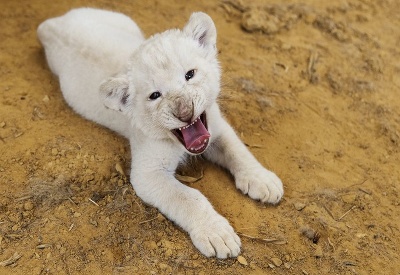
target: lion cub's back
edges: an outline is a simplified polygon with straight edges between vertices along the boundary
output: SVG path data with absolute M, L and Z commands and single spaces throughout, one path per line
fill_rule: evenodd
M 50 68 L 57 75 L 59 75 L 71 59 L 72 54 L 74 59 L 82 57 L 95 65 L 120 66 L 121 62 L 126 62 L 127 57 L 143 42 L 144 38 L 138 26 L 128 17 L 122 14 L 109 11 L 87 8 L 78 8 L 70 11 L 62 16 L 46 20 L 38 28 L 38 36 L 45 49 Z
M 46 20 L 38 28 L 38 36 L 45 49 L 46 57 L 50 68 L 59 78 L 61 90 L 66 101 L 76 112 L 85 117 L 114 130 L 123 135 L 128 137 L 129 123 L 126 118 L 119 113 L 105 108 L 103 103 L 99 96 L 99 85 L 107 78 L 124 70 L 131 54 L 144 40 L 142 33 L 135 23 L 127 16 L 113 12 L 88 8 L 81 8 L 70 11 L 62 16 Z

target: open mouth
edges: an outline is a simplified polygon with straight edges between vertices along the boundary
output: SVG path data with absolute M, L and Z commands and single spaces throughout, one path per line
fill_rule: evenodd
M 206 115 L 204 111 L 201 115 L 188 125 L 177 129 L 173 129 L 172 132 L 182 144 L 186 149 L 189 152 L 193 154 L 200 154 L 204 152 L 209 142 L 210 134 L 208 131 L 207 125 Z

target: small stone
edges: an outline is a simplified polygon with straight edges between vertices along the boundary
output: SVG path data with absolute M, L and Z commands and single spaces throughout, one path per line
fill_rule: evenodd
M 358 238 L 363 238 L 367 236 L 367 234 L 363 233 L 357 233 L 356 236 Z
M 16 231 L 20 230 L 21 226 L 20 224 L 16 224 L 12 226 L 12 230 L 15 231 Z
M 160 212 L 157 216 L 157 220 L 160 222 L 162 222 L 166 220 L 166 219 Z
M 124 170 L 123 169 L 121 163 L 116 163 L 115 166 L 116 171 L 120 174 L 120 175 L 125 176 Z
M 81 213 L 77 212 L 76 212 L 72 215 L 75 217 L 80 217 L 81 215 Z
M 243 265 L 247 266 L 248 264 L 246 259 L 242 256 L 238 256 L 237 259 L 238 262 L 242 265 Z
M 300 211 L 304 209 L 306 205 L 305 204 L 300 202 L 296 202 L 295 204 L 294 202 L 294 206 L 296 210 Z
M 167 249 L 165 252 L 165 256 L 168 257 L 172 256 L 173 253 L 171 249 Z
M 163 239 L 162 241 L 161 239 L 161 243 L 162 247 L 167 248 L 165 249 L 172 248 L 174 247 L 173 243 L 167 240 Z
M 4 128 L 6 124 L 4 121 L 0 123 L 0 128 Z
M 343 202 L 351 204 L 352 203 L 354 203 L 355 199 L 356 201 L 357 195 L 355 194 L 348 194 L 344 195 L 341 197 L 343 201 Z
M 278 267 L 282 265 L 282 263 L 283 263 L 281 259 L 277 258 L 271 258 L 272 263 L 276 266 Z
M 16 223 L 20 222 L 22 220 L 22 216 L 21 213 L 13 213 L 15 212 L 11 213 L 10 214 L 8 217 L 11 222 Z
M 24 210 L 29 211 L 33 209 L 34 208 L 34 204 L 30 201 L 28 201 L 24 203 Z
M 320 246 L 316 246 L 315 253 L 314 251 L 314 256 L 317 258 L 322 258 L 323 254 L 322 247 Z
M 290 269 L 291 265 L 290 263 L 284 263 L 284 266 L 286 269 Z
M 267 34 L 272 34 L 278 32 L 280 28 L 279 25 L 280 23 L 278 18 L 272 15 L 270 15 L 265 11 L 261 9 L 251 9 L 243 13 L 241 25 L 245 30 L 249 32 L 262 31 Z
M 124 185 L 124 181 L 121 179 L 120 178 L 117 182 L 118 187 L 122 187 Z
M 92 175 L 95 174 L 93 170 L 89 169 L 86 169 L 85 173 L 88 175 Z
M 51 152 L 53 156 L 55 156 L 59 153 L 58 152 L 57 148 L 53 148 Z
M 42 100 L 44 102 L 48 102 L 49 100 L 49 96 L 47 95 L 46 94 Z
M 91 220 L 90 218 L 89 223 L 96 227 L 98 226 L 98 222 L 96 220 L 92 219 Z
M 157 243 L 154 241 L 146 241 L 144 244 L 144 245 L 147 249 L 154 250 L 158 249 Z

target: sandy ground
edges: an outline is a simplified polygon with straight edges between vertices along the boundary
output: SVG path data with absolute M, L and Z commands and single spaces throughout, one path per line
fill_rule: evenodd
M 399 155 L 400 132 L 400 6 L 397 0 L 376 0 L 329 1 L 325 0 L 295 1 L 156 1 L 54 1 L 34 0 L 14 1 L 0 0 L 0 274 L 326 274 L 400 274 L 399 188 L 400 168 Z M 64 102 L 57 81 L 48 70 L 42 48 L 35 37 L 38 24 L 48 18 L 60 15 L 72 8 L 82 6 L 100 7 L 122 12 L 134 18 L 147 36 L 174 27 L 182 27 L 192 12 L 201 10 L 212 15 L 218 30 L 218 44 L 223 72 L 223 86 L 220 99 L 225 115 L 260 162 L 281 176 L 285 186 L 285 197 L 278 206 L 266 206 L 253 201 L 235 189 L 232 177 L 225 171 L 200 160 L 194 161 L 185 170 L 189 176 L 196 178 L 203 172 L 205 177 L 189 185 L 202 191 L 218 211 L 228 219 L 241 236 L 243 245 L 241 258 L 222 260 L 204 258 L 193 246 L 187 234 L 150 207 L 143 204 L 129 184 L 130 155 L 128 142 L 115 134 L 76 115 Z

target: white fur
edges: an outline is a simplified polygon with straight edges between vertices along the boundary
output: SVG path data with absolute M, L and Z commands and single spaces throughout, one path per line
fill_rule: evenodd
M 221 115 L 216 100 L 220 90 L 220 71 L 216 55 L 216 29 L 210 17 L 203 13 L 194 13 L 182 31 L 174 29 L 153 36 L 145 40 L 136 24 L 130 18 L 118 13 L 87 8 L 81 8 L 69 12 L 63 16 L 47 20 L 38 27 L 38 36 L 44 47 L 50 68 L 59 77 L 61 89 L 66 100 L 73 109 L 84 117 L 112 129 L 130 140 L 132 156 L 132 163 L 130 180 L 137 194 L 145 202 L 154 206 L 189 233 L 194 244 L 204 255 L 222 258 L 237 256 L 240 252 L 240 240 L 226 219 L 217 213 L 205 197 L 198 191 L 180 183 L 174 176 L 175 170 L 188 152 L 170 131 L 188 124 L 177 118 L 189 110 L 193 120 L 205 111 L 207 116 L 208 130 L 211 135 L 209 145 L 204 154 L 206 158 L 228 169 L 235 178 L 237 188 L 254 199 L 273 204 L 278 203 L 284 194 L 281 181 L 274 173 L 267 170 L 253 157 Z M 195 76 L 186 82 L 185 73 L 195 68 Z M 149 95 L 158 90 L 162 96 L 154 100 L 149 100 Z

